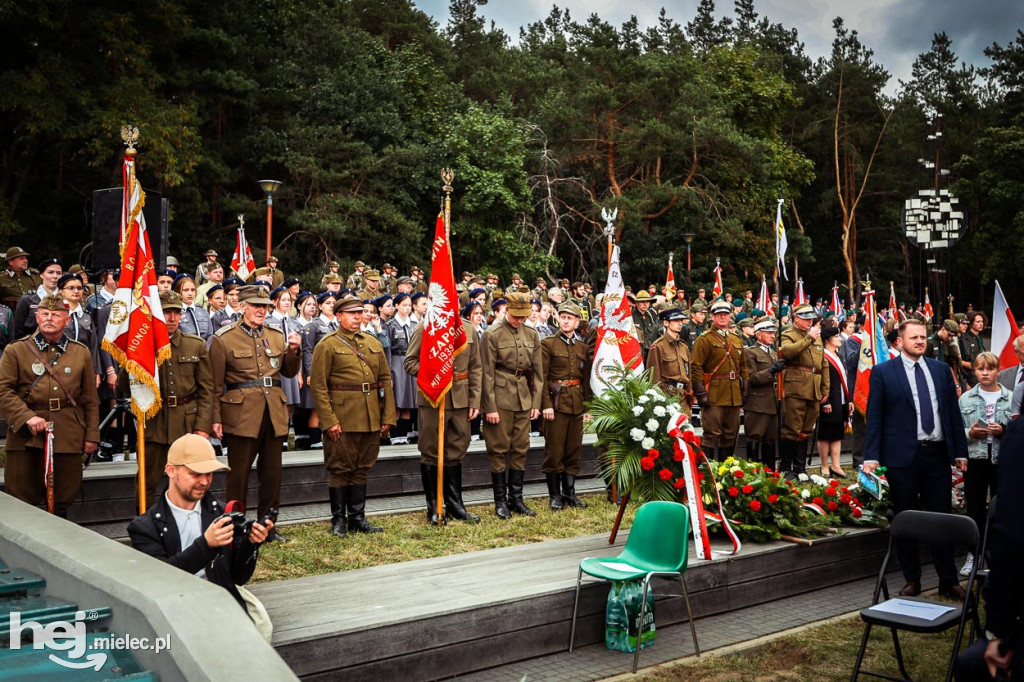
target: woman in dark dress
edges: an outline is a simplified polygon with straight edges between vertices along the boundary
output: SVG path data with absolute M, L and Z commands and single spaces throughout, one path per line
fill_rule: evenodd
M 846 427 L 847 421 L 852 416 L 853 402 L 847 386 L 844 365 L 838 354 L 842 341 L 839 327 L 827 326 L 822 329 L 821 336 L 825 349 L 825 355 L 829 365 L 830 388 L 827 401 L 822 404 L 818 420 L 817 445 L 821 463 L 821 475 L 825 477 L 847 478 L 840 464 L 840 450 Z
M 409 294 L 401 293 L 395 297 L 395 314 L 385 325 L 391 350 L 390 363 L 396 408 L 400 412 L 395 433 L 391 440 L 392 444 L 408 443 L 408 435 L 411 430 L 417 406 L 417 390 L 416 377 L 408 374 L 404 368 L 405 357 L 415 325 L 412 319 L 412 303 Z
M 299 402 L 294 406 L 293 417 L 293 424 L 296 432 L 295 443 L 296 450 L 302 450 L 309 449 L 311 444 L 311 434 L 309 423 L 314 407 L 313 400 L 304 374 L 301 370 L 296 377 L 299 388 Z M 307 330 L 319 312 L 317 306 L 316 297 L 312 292 L 303 291 L 297 297 L 292 307 L 297 311 L 297 315 L 290 318 L 289 323 L 290 328 L 298 332 L 301 338 L 305 339 Z

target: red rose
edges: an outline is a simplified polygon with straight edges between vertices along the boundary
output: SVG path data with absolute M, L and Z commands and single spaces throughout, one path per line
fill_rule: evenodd
M 823 506 L 825 504 L 824 500 L 820 497 L 814 497 L 812 501 L 815 504 L 819 506 Z
M 755 499 L 750 501 L 749 506 L 751 510 L 755 511 L 759 511 L 761 508 L 761 502 Z
M 745 494 L 751 494 L 753 491 L 753 486 L 749 484 L 743 486 L 742 491 Z
M 837 492 L 835 488 L 830 487 L 826 489 L 825 494 L 831 497 L 837 496 Z
M 655 464 L 654 460 L 648 457 L 641 458 L 641 466 L 644 471 L 648 471 L 654 468 Z
M 778 499 L 778 495 L 776 494 L 772 494 L 767 497 L 769 504 L 773 504 L 777 503 Z
M 668 481 L 672 479 L 673 475 L 671 471 L 666 468 L 664 468 L 659 471 L 659 477 L 664 481 Z
M 829 486 L 833 488 L 837 488 L 839 487 L 839 483 L 838 481 L 833 479 L 829 481 Z
M 734 472 L 734 476 L 737 478 L 744 478 L 745 474 L 742 470 Z
M 684 459 L 684 453 L 679 450 L 676 450 L 673 456 L 674 461 L 678 462 L 682 462 Z
M 678 490 L 682 490 L 685 486 L 685 480 L 682 478 L 677 478 L 674 484 L 674 487 Z
M 849 504 L 851 500 L 852 499 L 850 495 L 846 494 L 842 494 L 840 497 L 840 502 L 844 504 Z
M 728 493 L 731 497 L 737 497 L 739 494 L 739 489 L 738 489 L 734 486 L 729 488 Z
M 860 508 L 854 507 L 852 510 L 852 516 L 856 518 L 858 518 L 862 516 L 862 512 Z
M 836 511 L 839 507 L 839 505 L 834 501 L 829 500 L 827 507 L 829 511 Z
M 683 434 L 683 441 L 687 443 L 695 448 L 700 448 L 702 439 L 696 435 L 693 431 L 688 431 Z
M 850 492 L 848 487 L 843 487 L 840 489 L 842 493 L 846 493 L 847 494 Z
M 658 449 L 653 448 L 648 450 L 648 456 L 652 458 L 653 459 L 657 459 L 660 455 L 660 451 L 659 453 Z

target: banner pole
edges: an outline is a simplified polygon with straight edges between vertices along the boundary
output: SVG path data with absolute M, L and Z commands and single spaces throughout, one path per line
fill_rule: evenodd
M 437 454 L 436 501 L 437 523 L 439 527 L 444 525 L 443 498 L 444 455 L 445 451 L 444 431 L 446 396 L 442 395 L 438 410 L 438 431 Z M 445 237 L 450 249 L 451 199 L 453 174 L 450 169 L 443 169 L 441 175 L 444 184 L 442 188 L 445 194 L 444 203 L 444 217 Z M 451 364 L 454 368 L 454 358 Z M 451 381 L 454 382 L 454 375 Z
M 144 514 L 146 510 L 146 479 L 145 456 L 145 419 L 137 419 L 137 453 L 138 475 L 138 506 L 140 515 Z

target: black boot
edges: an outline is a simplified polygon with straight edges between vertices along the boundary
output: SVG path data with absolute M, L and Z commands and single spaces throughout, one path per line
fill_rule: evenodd
M 549 505 L 552 510 L 556 511 L 561 510 L 565 507 L 560 489 L 560 475 L 557 473 L 547 473 L 545 474 L 549 496 Z
M 349 532 L 370 533 L 379 533 L 383 531 L 382 527 L 375 526 L 367 522 L 365 518 L 365 514 L 366 492 L 367 488 L 366 484 L 350 485 L 347 489 L 348 527 Z
M 575 493 L 575 475 L 562 472 L 561 476 L 560 474 L 562 497 L 565 505 L 578 508 L 587 508 L 588 505 L 577 497 Z
M 761 458 L 762 464 L 766 467 L 774 470 L 777 464 L 776 459 L 776 450 L 774 441 L 760 444 Z
M 723 460 L 735 455 L 735 441 L 732 445 L 728 446 L 720 446 L 718 449 L 718 456 Z
M 786 478 L 791 480 L 796 477 L 793 471 L 794 467 L 794 462 L 797 446 L 797 442 L 787 439 L 782 439 L 779 444 L 779 453 L 780 457 L 779 472 L 783 474 Z
M 421 477 L 427 508 L 427 517 L 429 525 L 438 525 L 437 502 L 437 467 L 433 465 L 429 465 L 421 462 L 420 467 Z
M 454 465 L 444 464 L 443 477 L 445 512 L 446 517 L 473 523 L 480 523 L 480 517 L 470 513 L 466 510 L 462 495 L 462 464 Z
M 701 448 L 708 460 L 713 461 L 717 461 L 718 451 L 717 447 L 702 445 Z
M 761 443 L 755 441 L 747 440 L 746 445 L 745 460 L 756 463 L 761 463 Z
M 347 486 L 336 486 L 329 488 L 329 494 L 331 510 L 331 534 L 340 538 L 346 537 L 346 498 Z
M 508 494 L 509 508 L 515 513 L 532 517 L 536 516 L 536 513 L 529 509 L 525 504 L 523 498 L 523 490 L 525 470 L 508 470 Z
M 806 468 L 809 458 L 808 448 L 809 440 L 795 441 L 793 444 L 794 453 L 793 458 L 793 472 L 798 475 L 806 473 Z
M 511 519 L 512 517 L 508 504 L 507 495 L 507 487 L 506 478 L 507 472 L 493 472 L 491 473 L 496 515 L 502 519 Z

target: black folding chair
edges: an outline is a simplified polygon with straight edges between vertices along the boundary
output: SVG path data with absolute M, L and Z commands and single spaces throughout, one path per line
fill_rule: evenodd
M 982 587 L 986 584 L 989 574 L 987 553 L 990 529 L 996 513 L 996 502 L 997 498 L 993 496 L 990 501 L 988 509 L 979 554 L 974 558 L 976 580 L 973 604 L 980 607 Z M 968 637 L 968 642 L 973 642 L 978 632 L 982 631 L 980 619 L 980 608 L 973 608 L 971 615 L 971 627 Z
M 918 597 L 900 597 L 890 599 L 886 576 L 897 540 L 914 540 L 932 546 L 966 547 L 978 557 L 979 533 L 977 526 L 970 517 L 914 510 L 898 513 L 891 526 L 888 549 L 882 564 L 874 592 L 872 606 L 861 610 L 860 614 L 865 623 L 865 629 L 852 677 L 853 682 L 862 674 L 900 682 L 913 682 L 906 670 L 898 635 L 899 630 L 922 633 L 940 633 L 957 625 L 957 632 L 945 680 L 949 682 L 952 678 L 953 664 L 959 652 L 968 614 L 974 609 L 974 586 L 977 562 L 968 577 L 965 602 L 954 606 L 948 602 Z M 862 664 L 871 631 L 874 626 L 886 627 L 891 630 L 896 657 L 902 677 L 860 669 Z M 891 612 L 885 609 L 891 607 L 896 599 L 924 606 L 929 605 L 953 608 L 933 618 Z M 884 594 L 884 601 L 879 600 Z

